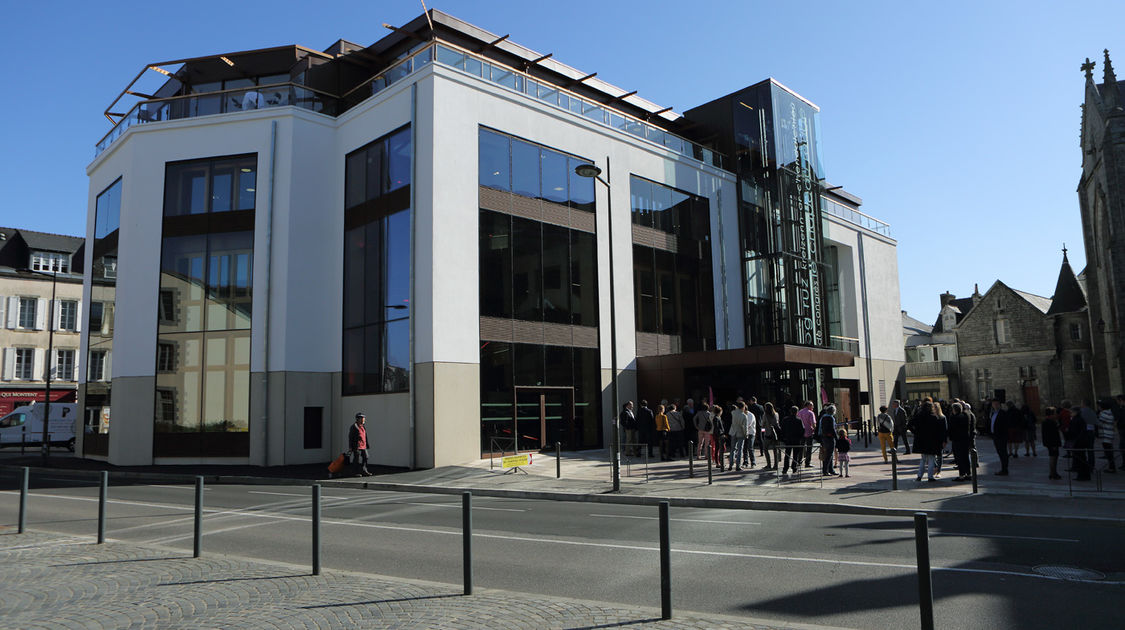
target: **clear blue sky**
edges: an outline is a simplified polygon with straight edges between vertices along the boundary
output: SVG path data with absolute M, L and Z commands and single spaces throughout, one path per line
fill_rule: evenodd
M 1080 174 L 1079 125 L 1084 82 L 1079 66 L 1087 55 L 1101 66 L 1101 49 L 1109 47 L 1125 80 L 1125 2 L 983 2 L 770 2 L 730 1 L 560 2 L 433 0 L 427 4 L 562 61 L 679 112 L 771 76 L 822 107 L 822 151 L 829 180 L 864 198 L 864 211 L 889 222 L 898 244 L 902 307 L 921 320 L 935 320 L 939 293 L 946 290 L 965 297 L 978 282 L 983 292 L 998 278 L 1015 288 L 1051 296 L 1065 241 L 1076 272 L 1085 265 L 1075 188 Z M 422 12 L 418 0 L 311 2 L 200 2 L 183 5 L 106 5 L 84 2 L 7 3 L 0 31 L 9 52 L 0 109 L 5 126 L 0 168 L 6 193 L 0 204 L 0 225 L 83 235 L 88 183 L 85 174 L 95 143 L 110 127 L 101 112 L 145 63 L 285 44 L 324 49 L 339 37 L 367 45 L 386 35 L 381 23 L 403 24 Z

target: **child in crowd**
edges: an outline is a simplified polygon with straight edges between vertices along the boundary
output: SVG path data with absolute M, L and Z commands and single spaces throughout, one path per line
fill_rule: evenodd
M 836 441 L 836 459 L 839 469 L 838 475 L 846 477 L 850 477 L 849 470 L 850 457 L 849 453 L 851 445 L 851 441 L 845 429 L 839 429 Z

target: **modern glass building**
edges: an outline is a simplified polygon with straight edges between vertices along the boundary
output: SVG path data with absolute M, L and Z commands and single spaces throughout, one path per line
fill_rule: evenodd
M 716 102 L 683 116 L 550 57 L 433 10 L 366 47 L 341 40 L 324 51 L 292 46 L 149 64 L 121 98 L 106 110 L 115 126 L 96 146 L 91 179 L 87 255 L 123 261 L 112 285 L 90 273 L 85 290 L 114 306 L 113 336 L 87 334 L 88 353 L 114 351 L 103 381 L 86 381 L 82 403 L 98 429 L 84 434 L 79 452 L 120 464 L 234 462 L 267 465 L 325 461 L 344 448 L 350 418 L 362 410 L 374 428 L 373 460 L 393 466 L 426 467 L 463 462 L 493 451 L 604 447 L 614 415 L 611 383 L 618 382 L 620 397 L 682 398 L 702 393 L 809 396 L 855 358 L 855 352 L 833 348 L 832 321 L 820 200 L 824 188 L 816 144 L 816 107 L 770 81 L 726 98 L 723 123 Z M 574 172 L 587 163 L 603 169 L 603 186 Z

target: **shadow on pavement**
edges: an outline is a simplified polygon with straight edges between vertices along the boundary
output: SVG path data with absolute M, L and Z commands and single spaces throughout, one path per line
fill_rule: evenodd
M 179 586 L 205 584 L 231 582 L 235 582 L 297 578 L 303 578 L 308 577 L 308 574 L 293 574 L 291 575 L 261 576 L 233 578 L 222 578 L 211 580 L 204 580 L 177 582 L 168 582 L 155 585 L 159 587 L 172 586 Z
M 329 604 L 303 606 L 302 609 L 313 609 L 362 606 L 423 600 L 440 599 L 458 597 L 464 597 L 464 595 L 457 593 L 450 594 L 428 595 L 422 596 L 391 599 L 362 601 L 360 602 L 349 602 Z

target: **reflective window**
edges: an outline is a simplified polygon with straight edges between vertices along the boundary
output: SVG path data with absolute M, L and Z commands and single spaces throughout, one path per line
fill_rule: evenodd
M 512 139 L 512 191 L 517 194 L 532 198 L 540 197 L 539 147 L 520 140 Z
M 565 205 L 568 201 L 567 187 L 569 178 L 567 170 L 568 162 L 566 155 L 545 149 L 541 151 L 540 159 L 542 183 L 542 196 L 545 200 Z
M 581 164 L 587 164 L 589 161 L 568 156 L 567 170 L 569 181 L 569 203 L 572 208 L 588 212 L 594 212 L 595 204 L 595 182 L 594 178 L 579 176 L 574 169 Z
M 403 128 L 351 153 L 346 157 L 345 204 L 343 326 L 342 350 L 343 390 L 344 395 L 408 391 L 409 383 L 410 271 L 411 267 L 409 195 L 402 190 L 410 185 L 411 153 L 409 128 Z
M 640 332 L 665 334 L 679 338 L 682 351 L 709 350 L 715 348 L 714 312 L 710 234 L 709 207 L 707 199 L 632 176 L 631 181 L 631 204 L 634 223 L 677 235 L 678 243 L 677 252 L 633 245 L 636 330 Z
M 506 136 L 482 129 L 480 133 L 479 156 L 479 185 L 502 190 L 511 190 L 509 159 L 510 155 L 510 138 Z
M 480 260 L 480 312 L 482 316 L 510 318 L 513 316 L 512 298 L 512 259 L 511 236 L 511 216 L 486 210 L 480 210 L 480 240 L 479 244 Z
M 513 216 L 512 242 L 513 258 L 513 284 L 514 318 L 541 322 L 543 316 L 542 269 L 542 242 L 541 223 Z M 482 277 L 483 282 L 489 280 Z
M 249 372 L 252 305 L 256 155 L 168 164 L 166 169 L 164 221 L 161 254 L 159 297 L 156 314 L 158 325 L 154 420 L 154 456 L 198 456 L 212 454 L 244 455 L 248 447 L 244 437 L 249 427 Z M 166 435 L 190 434 L 226 434 L 208 442 Z M 212 213 L 204 224 L 189 215 Z

